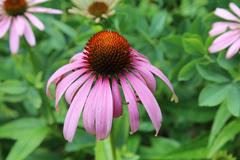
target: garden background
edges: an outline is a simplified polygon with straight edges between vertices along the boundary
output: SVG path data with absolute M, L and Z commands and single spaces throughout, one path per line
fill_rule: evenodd
M 8 36 L 0 40 L 0 160 L 80 160 L 84 159 L 109 160 L 200 160 L 204 159 L 227 160 L 233 160 L 240 159 L 240 68 L 240 56 L 238 55 L 231 59 L 225 59 L 226 50 L 218 54 L 209 54 L 208 48 L 214 38 L 209 38 L 208 33 L 211 27 L 212 23 L 219 20 L 212 12 L 218 7 L 229 9 L 228 2 L 234 2 L 240 7 L 240 1 L 218 0 L 129 0 L 121 1 L 116 7 L 116 12 L 114 16 L 97 24 L 93 21 L 79 15 L 71 15 L 67 11 L 73 4 L 67 0 L 53 0 L 44 4 L 45 6 L 64 10 L 64 14 L 58 16 L 46 15 L 37 15 L 46 25 L 46 32 L 35 31 L 37 42 L 36 47 L 30 48 L 22 38 L 21 49 L 17 55 L 11 55 L 8 46 Z M 158 136 L 154 137 L 155 131 L 144 109 L 140 106 L 141 115 L 140 130 L 136 133 L 130 136 L 128 115 L 126 111 L 122 117 L 114 120 L 111 137 L 103 141 L 96 142 L 94 137 L 85 132 L 81 122 L 73 143 L 68 143 L 63 137 L 62 132 L 63 124 L 67 108 L 66 102 L 62 100 L 59 106 L 59 112 L 55 111 L 54 100 L 49 99 L 45 93 L 46 82 L 52 73 L 61 66 L 67 63 L 74 54 L 81 51 L 91 36 L 102 29 L 117 31 L 123 35 L 135 49 L 146 55 L 154 65 L 163 70 L 173 84 L 179 99 L 177 104 L 170 102 L 170 92 L 159 79 L 155 96 L 160 104 L 163 115 L 163 122 Z

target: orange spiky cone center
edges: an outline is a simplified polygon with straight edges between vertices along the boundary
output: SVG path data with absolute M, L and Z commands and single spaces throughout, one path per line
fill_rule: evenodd
M 87 60 L 90 65 L 91 69 L 97 73 L 106 75 L 119 73 L 120 72 L 129 66 L 131 61 L 130 54 L 130 46 L 127 40 L 118 33 L 117 32 L 107 31 L 103 31 L 94 35 L 88 42 L 86 47 L 85 48 L 87 51 Z
M 26 12 L 27 8 L 27 4 L 26 0 L 5 0 L 3 4 L 4 8 L 4 9 L 7 13 L 8 15 L 13 16 L 23 15 Z

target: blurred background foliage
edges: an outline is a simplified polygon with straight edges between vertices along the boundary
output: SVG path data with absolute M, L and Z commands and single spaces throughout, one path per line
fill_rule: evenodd
M 231 60 L 225 60 L 225 52 L 213 55 L 208 54 L 208 47 L 213 39 L 207 36 L 212 23 L 218 20 L 213 14 L 214 8 L 219 7 L 228 8 L 229 0 L 141 0 L 121 1 L 117 7 L 115 15 L 99 24 L 78 15 L 69 15 L 67 11 L 71 6 L 70 0 L 55 1 L 44 4 L 49 7 L 62 9 L 66 12 L 57 18 L 49 15 L 38 15 L 46 23 L 46 32 L 42 33 L 36 30 L 38 45 L 33 48 L 28 47 L 25 41 L 22 41 L 20 53 L 14 57 L 10 55 L 8 47 L 8 38 L 0 39 L 0 160 L 73 160 L 82 159 L 111 160 L 115 159 L 120 160 L 201 160 L 205 159 L 222 160 L 233 160 L 240 159 L 240 71 L 240 56 L 238 55 Z M 49 100 L 45 94 L 46 81 L 55 70 L 67 62 L 76 53 L 81 51 L 88 40 L 93 34 L 104 29 L 118 31 L 127 38 L 132 46 L 148 57 L 152 63 L 162 69 L 168 76 L 173 83 L 180 100 L 178 104 L 170 103 L 170 93 L 159 79 L 156 96 L 162 109 L 164 120 L 159 136 L 154 137 L 154 129 L 144 109 L 140 105 L 141 115 L 141 121 L 140 130 L 134 135 L 129 135 L 129 125 L 127 112 L 120 118 L 114 120 L 111 138 L 97 143 L 95 138 L 85 132 L 80 124 L 73 143 L 67 143 L 64 139 L 62 133 L 63 123 L 67 108 L 66 103 L 62 99 L 59 112 L 55 112 L 54 105 L 54 100 Z M 239 6 L 240 2 L 231 0 Z

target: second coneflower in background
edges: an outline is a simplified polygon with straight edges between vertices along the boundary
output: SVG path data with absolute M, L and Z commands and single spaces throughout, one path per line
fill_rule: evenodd
M 212 53 L 216 53 L 225 49 L 228 48 L 226 55 L 226 58 L 231 58 L 239 52 L 240 46 L 240 8 L 235 4 L 230 2 L 229 6 L 232 12 L 230 12 L 227 10 L 222 8 L 218 8 L 214 11 L 215 15 L 225 20 L 226 21 L 222 21 L 213 23 L 213 26 L 209 33 L 211 37 L 212 36 L 218 36 L 213 42 L 209 48 L 209 52 Z
M 116 5 L 120 0 L 72 0 L 74 7 L 73 7 L 68 11 L 71 13 L 75 14 L 79 14 L 81 15 L 95 20 L 96 23 L 101 22 L 99 21 L 103 18 L 107 18 L 113 15 L 115 12 L 114 8 Z
M 87 132 L 96 135 L 97 139 L 104 139 L 110 134 L 113 117 L 118 117 L 122 115 L 122 101 L 120 87 L 123 93 L 128 106 L 129 118 L 130 120 L 131 134 L 137 131 L 139 127 L 139 118 L 138 103 L 141 102 L 145 108 L 156 130 L 156 135 L 159 131 L 162 120 L 162 115 L 158 104 L 154 96 L 156 85 L 155 75 L 162 79 L 173 93 L 173 100 L 177 101 L 177 97 L 171 84 L 167 77 L 157 68 L 152 65 L 151 64 L 148 59 L 131 47 L 126 39 L 116 32 L 108 31 L 103 31 L 94 35 L 87 44 L 83 52 L 75 55 L 70 62 L 59 69 L 52 75 L 48 82 L 47 89 L 47 93 L 50 97 L 50 92 L 49 88 L 52 83 L 56 84 L 56 106 L 57 108 L 60 98 L 65 94 L 65 98 L 70 106 L 65 119 L 63 132 L 66 140 L 72 141 L 79 122 L 80 115 L 83 114 L 83 124 Z
M 8 31 L 9 29 L 10 35 L 9 33 L 10 49 L 12 54 L 16 54 L 17 53 L 19 49 L 20 37 L 24 36 L 30 46 L 35 46 L 36 42 L 34 34 L 32 30 L 31 24 L 33 25 L 41 31 L 45 29 L 45 27 L 41 20 L 40 20 L 32 13 L 41 13 L 56 14 L 60 14 L 63 12 L 61 11 L 56 9 L 52 9 L 38 6 L 38 4 L 49 1 L 47 0 L 0 0 L 0 38 L 2 38 Z

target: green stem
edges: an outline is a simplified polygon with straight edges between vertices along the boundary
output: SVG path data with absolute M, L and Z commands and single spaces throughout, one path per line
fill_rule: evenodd
M 104 140 L 100 141 L 96 141 L 95 156 L 95 160 L 116 160 L 116 151 L 115 149 L 112 135 L 109 136 L 109 137 Z
M 116 149 L 114 141 L 114 139 L 113 132 L 114 134 L 113 130 L 109 136 L 112 150 L 113 158 L 115 160 L 116 160 Z

